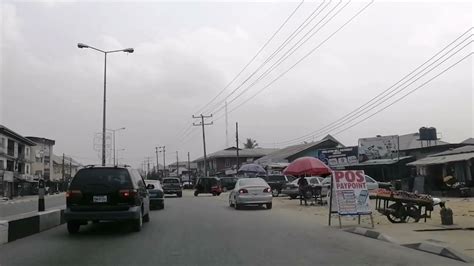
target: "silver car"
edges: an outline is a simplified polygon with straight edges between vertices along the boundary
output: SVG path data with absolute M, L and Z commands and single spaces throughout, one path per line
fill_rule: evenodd
M 230 192 L 229 197 L 229 204 L 231 207 L 235 207 L 235 209 L 240 209 L 244 205 L 259 205 L 261 206 L 265 204 L 267 209 L 272 209 L 272 191 L 270 187 L 264 179 L 260 178 L 242 178 L 237 181 L 234 189 Z

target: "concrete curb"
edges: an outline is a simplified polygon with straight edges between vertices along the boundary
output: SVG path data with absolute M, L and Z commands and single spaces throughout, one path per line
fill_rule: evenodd
M 63 214 L 64 210 L 59 209 L 36 213 L 26 216 L 22 216 L 8 220 L 0 221 L 0 244 L 4 244 L 25 237 L 38 233 L 42 231 L 47 230 L 64 223 Z
M 403 246 L 414 249 L 441 256 L 464 262 L 474 262 L 474 259 L 470 257 L 456 251 L 448 247 L 445 247 L 436 245 L 426 242 L 420 242 L 422 243 L 405 244 L 401 245 Z
M 392 238 L 381 233 L 376 231 L 360 227 L 352 227 L 354 228 L 345 229 L 344 231 L 360 235 L 379 240 L 391 243 L 397 243 Z
M 459 252 L 458 252 L 451 248 L 442 246 L 435 245 L 427 242 L 423 242 L 419 243 L 407 244 L 402 244 L 402 246 L 422 251 L 445 257 L 456 260 L 469 263 L 474 262 L 474 259 Z M 364 228 L 358 227 L 352 227 L 354 228 L 345 229 L 344 231 L 383 241 L 392 243 L 399 244 L 390 237 L 376 231 Z

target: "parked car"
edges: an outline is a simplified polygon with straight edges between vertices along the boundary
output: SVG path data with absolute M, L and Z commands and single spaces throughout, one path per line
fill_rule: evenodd
M 272 198 L 273 198 L 269 184 L 262 178 L 242 178 L 237 181 L 235 187 L 229 195 L 229 206 L 234 207 L 237 209 L 241 209 L 242 206 L 247 205 L 260 205 L 258 206 L 266 205 L 267 210 L 272 208 Z
M 281 193 L 284 194 L 288 195 L 291 199 L 296 199 L 299 195 L 299 189 L 298 182 L 299 178 L 298 178 L 290 182 L 283 186 Z M 318 176 L 314 176 L 310 177 L 303 177 L 307 179 L 308 183 L 311 187 L 321 186 L 321 182 L 323 181 L 323 178 Z
M 214 196 L 219 196 L 222 192 L 222 187 L 220 179 L 216 177 L 203 177 L 199 178 L 196 184 L 195 189 L 194 196 L 198 196 L 200 194 L 205 193 L 209 193 L 213 195 Z
M 153 209 L 163 209 L 164 207 L 164 193 L 163 189 L 159 180 L 145 180 L 146 187 L 149 193 L 150 201 L 150 208 Z
M 234 189 L 236 183 L 238 179 L 237 177 L 220 177 L 221 184 L 224 191 L 229 190 L 227 191 Z
M 388 182 L 379 182 L 367 175 L 365 175 L 366 184 L 370 197 L 374 196 L 376 189 L 381 188 L 389 189 L 390 190 L 392 185 Z M 331 183 L 331 177 L 326 177 L 322 182 L 322 190 L 321 194 L 326 197 L 328 193 L 329 192 Z
M 64 212 L 64 218 L 67 223 L 67 229 L 70 234 L 74 234 L 78 232 L 81 225 L 85 225 L 90 221 L 97 222 L 105 220 L 122 221 L 129 221 L 132 225 L 133 231 L 140 231 L 142 227 L 142 222 L 149 222 L 149 213 L 150 201 L 144 180 L 137 171 L 132 169 L 128 166 L 124 167 L 89 166 L 78 171 L 72 180 L 68 188 L 66 195 L 66 209 Z
M 287 175 L 270 175 L 264 178 L 271 188 L 272 190 L 272 194 L 275 198 L 276 197 L 281 193 L 283 186 L 290 182 L 292 182 L 295 178 L 295 177 Z
M 165 195 L 166 194 L 176 194 L 178 198 L 179 197 L 182 197 L 182 185 L 179 178 L 166 177 L 168 178 L 163 178 L 162 183 L 162 187 Z
M 182 183 L 183 189 L 192 189 L 193 187 L 193 186 L 192 182 L 188 181 L 183 181 Z

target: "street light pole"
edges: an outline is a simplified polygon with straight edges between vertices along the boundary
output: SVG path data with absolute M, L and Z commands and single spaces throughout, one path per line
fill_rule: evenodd
M 107 54 L 105 51 L 104 56 L 104 83 L 103 102 L 103 119 L 102 138 L 102 166 L 105 166 L 106 158 L 106 151 L 105 153 L 106 145 L 106 74 L 107 58 Z
M 133 53 L 134 49 L 133 48 L 129 48 L 117 50 L 105 51 L 88 45 L 81 43 L 77 43 L 78 48 L 89 48 L 95 50 L 104 54 L 104 80 L 103 85 L 104 83 L 103 112 L 103 118 L 102 139 L 102 166 L 105 166 L 106 160 L 106 153 L 105 151 L 106 147 L 106 88 L 107 58 L 107 54 L 117 52 L 122 52 Z

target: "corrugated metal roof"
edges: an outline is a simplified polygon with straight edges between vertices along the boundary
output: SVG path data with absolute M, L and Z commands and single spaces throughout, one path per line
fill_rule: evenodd
M 474 138 L 469 138 L 465 140 L 461 143 L 464 144 L 474 145 Z
M 463 146 L 458 148 L 452 149 L 446 151 L 431 155 L 432 156 L 439 156 L 450 155 L 454 154 L 467 153 L 474 152 L 474 146 L 470 145 L 466 145 L 468 146 Z
M 385 165 L 394 164 L 398 162 L 399 160 L 401 161 L 407 159 L 414 158 L 411 156 L 403 156 L 399 158 L 389 159 L 380 159 L 368 160 L 359 164 L 351 165 L 349 166 L 359 166 L 376 165 Z
M 247 157 L 252 158 L 265 156 L 278 150 L 279 149 L 267 148 L 254 148 L 252 149 L 239 149 L 239 157 Z M 236 157 L 236 150 L 234 149 L 225 149 L 207 155 L 208 160 L 209 159 L 221 158 L 230 157 Z M 203 157 L 194 160 L 194 162 L 203 161 Z
M 257 160 L 256 159 L 256 163 L 263 164 L 283 162 L 288 162 L 287 158 L 291 156 L 306 150 L 316 146 L 326 141 L 330 140 L 335 142 L 342 146 L 342 144 L 333 137 L 331 135 L 327 135 L 327 136 L 319 141 L 302 144 L 295 145 L 284 148 L 274 152 Z
M 431 165 L 449 163 L 447 162 L 465 161 L 474 158 L 474 152 L 469 152 L 471 153 L 464 153 L 456 154 L 441 156 L 432 156 L 421 159 L 407 164 L 407 165 L 411 165 L 415 166 L 420 165 Z

